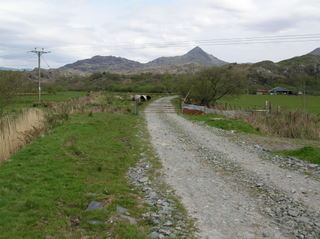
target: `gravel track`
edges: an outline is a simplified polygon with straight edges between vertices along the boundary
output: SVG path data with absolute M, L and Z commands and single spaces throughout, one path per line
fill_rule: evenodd
M 320 238 L 320 183 L 313 178 L 292 170 L 281 168 L 272 161 L 260 158 L 258 153 L 236 144 L 224 137 L 221 130 L 191 122 L 174 113 L 170 103 L 171 97 L 166 97 L 153 102 L 146 108 L 145 113 L 153 145 L 162 162 L 166 182 L 174 188 L 191 216 L 197 219 L 197 225 L 200 231 L 199 238 L 308 238 Z

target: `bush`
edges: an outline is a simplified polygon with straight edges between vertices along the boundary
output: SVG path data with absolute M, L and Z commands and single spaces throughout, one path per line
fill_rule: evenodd
M 20 72 L 6 71 L 0 71 L 0 115 L 1 117 L 4 113 L 4 108 L 13 101 L 14 98 L 20 89 L 22 84 L 22 80 L 24 75 Z
M 215 105 L 218 100 L 227 95 L 234 95 L 242 93 L 246 86 L 244 77 L 242 73 L 232 67 L 212 67 L 202 69 L 201 71 L 190 77 L 186 77 L 179 82 L 180 85 L 179 90 L 181 95 L 186 97 L 189 102 L 202 105 L 209 107 Z

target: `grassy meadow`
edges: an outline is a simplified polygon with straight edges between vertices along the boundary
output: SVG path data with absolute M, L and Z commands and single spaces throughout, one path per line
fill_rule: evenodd
M 252 109 L 265 109 L 265 102 L 270 100 L 275 111 L 279 105 L 283 110 L 303 110 L 303 96 L 287 95 L 241 95 L 238 97 L 228 97 L 221 99 L 218 103 L 218 105 L 223 106 L 227 106 L 228 108 L 249 110 Z M 320 96 L 315 96 L 305 95 L 306 109 L 307 112 L 316 114 L 320 114 Z
M 115 238 L 138 239 L 146 238 L 148 223 L 140 218 L 145 209 L 144 205 L 139 199 L 140 193 L 136 191 L 128 184 L 125 176 L 129 167 L 134 166 L 137 161 L 142 150 L 141 143 L 138 133 L 142 124 L 142 118 L 131 114 L 128 109 L 133 103 L 119 96 L 112 99 L 110 95 L 103 95 L 97 98 L 96 102 L 91 103 L 93 108 L 98 104 L 111 104 L 118 107 L 114 113 L 114 107 L 110 107 L 110 112 L 101 113 L 97 112 L 71 114 L 62 124 L 58 124 L 51 129 L 43 136 L 37 138 L 0 165 L 0 238 L 33 238 Z M 126 208 L 131 217 L 136 219 L 137 224 L 130 224 L 128 220 L 122 219 L 116 209 L 117 205 Z M 103 209 L 86 211 L 89 203 L 94 200 L 103 203 Z M 124 108 L 120 112 L 119 108 Z
M 87 92 L 79 91 L 67 91 L 63 92 L 58 92 L 54 94 L 46 94 L 46 93 L 41 96 L 42 101 L 45 102 L 61 102 L 66 101 L 70 99 L 73 99 L 78 98 L 87 94 Z M 38 95 L 36 94 L 31 94 L 27 95 L 19 95 L 15 97 L 12 103 L 7 106 L 7 110 L 15 110 L 23 108 L 27 108 L 32 107 L 32 103 L 38 102 Z

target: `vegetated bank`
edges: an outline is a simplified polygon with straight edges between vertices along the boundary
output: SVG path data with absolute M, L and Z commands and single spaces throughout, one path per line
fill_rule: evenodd
M 1 217 L 0 221 L 1 238 L 80 238 L 84 237 L 97 238 L 104 238 L 109 235 L 115 238 L 145 238 L 143 229 L 147 222 L 137 219 L 137 225 L 132 225 L 126 220 L 120 219 L 116 211 L 117 206 L 124 207 L 133 218 L 142 213 L 144 206 L 138 201 L 139 196 L 137 192 L 131 190 L 125 179 L 126 170 L 135 164 L 139 157 L 139 139 L 136 135 L 139 129 L 138 125 L 141 119 L 130 114 L 127 107 L 132 105 L 128 100 L 125 105 L 118 105 L 117 113 L 72 114 L 63 124 L 57 125 L 43 137 L 38 138 L 21 150 L 7 161 L 1 164 L 0 185 L 1 201 L 0 205 Z M 102 209 L 94 210 L 87 209 L 89 202 L 98 201 Z
M 35 95 L 20 96 L 16 96 L 10 103 L 5 105 L 1 112 L 2 112 L 0 119 L 0 161 L 7 159 L 10 155 L 14 153 L 26 144 L 32 141 L 33 138 L 38 136 L 43 133 L 58 121 L 64 120 L 72 111 L 83 109 L 95 96 L 90 94 L 86 96 L 79 98 L 84 93 L 78 94 L 80 93 L 75 94 L 72 92 L 64 92 L 49 98 L 44 96 L 43 98 L 52 100 L 48 102 L 42 101 L 41 103 L 35 102 L 38 105 L 47 107 L 36 108 L 32 107 L 35 101 L 30 101 L 30 99 L 34 99 Z M 69 100 L 63 101 L 65 99 Z
M 0 224 L 1 238 L 117 238 L 140 239 L 148 238 L 151 228 L 157 228 L 157 223 L 161 225 L 168 221 L 162 221 L 162 211 L 158 213 L 158 199 L 151 199 L 157 201 L 153 207 L 146 206 L 142 193 L 135 187 L 129 185 L 127 177 L 128 169 L 135 166 L 143 155 L 153 157 L 151 151 L 146 155 L 147 140 L 145 141 L 144 123 L 143 118 L 132 114 L 133 103 L 128 94 L 117 94 L 103 93 L 96 98 L 60 121 L 53 121 L 53 127 L 42 137 L 37 138 L 6 161 L 0 164 L 0 215 Z M 172 206 L 173 198 L 163 200 L 167 192 L 160 192 L 162 203 L 170 202 L 170 210 L 175 214 L 177 210 L 182 210 L 180 206 Z M 136 180 L 139 184 L 146 185 L 138 173 Z M 152 167 L 153 163 L 160 164 L 154 159 L 148 162 L 148 168 Z M 174 218 L 169 218 L 172 222 L 163 228 L 174 227 Z M 179 218 L 186 218 L 185 214 L 179 213 Z M 152 176 L 158 172 L 151 170 Z M 151 217 L 141 216 L 148 213 Z M 154 197 L 156 191 L 150 191 Z M 190 228 L 189 223 L 184 226 Z

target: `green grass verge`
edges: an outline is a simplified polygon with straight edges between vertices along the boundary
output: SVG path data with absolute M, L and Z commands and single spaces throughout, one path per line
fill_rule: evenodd
M 108 238 L 108 234 L 113 238 L 139 239 L 146 238 L 142 230 L 146 223 L 140 220 L 136 226 L 117 219 L 116 206 L 119 205 L 128 209 L 131 216 L 138 218 L 144 208 L 138 199 L 138 193 L 132 190 L 125 177 L 128 168 L 134 165 L 138 159 L 140 141 L 137 136 L 138 128 L 136 127 L 141 119 L 132 115 L 94 113 L 92 118 L 87 115 L 72 115 L 69 120 L 62 125 L 56 127 L 44 137 L 39 137 L 0 166 L 0 238 L 28 238 L 32 239 L 41 238 Z M 86 207 L 91 200 L 96 200 L 104 203 L 104 208 L 100 210 L 86 211 Z M 87 222 L 91 220 L 100 220 L 102 224 L 92 225 Z M 89 193 L 97 194 L 91 197 Z
M 183 114 L 187 119 L 195 121 L 200 121 L 204 122 L 210 126 L 223 129 L 226 130 L 234 130 L 246 133 L 259 134 L 263 134 L 249 124 L 245 122 L 240 120 L 232 119 L 226 117 L 222 115 L 216 114 L 193 115 L 188 114 Z M 181 110 L 181 100 L 178 98 L 176 98 L 171 101 L 179 113 Z
M 276 111 L 278 105 L 283 109 L 288 110 L 303 110 L 303 97 L 301 96 L 287 95 L 289 96 L 279 95 L 242 95 L 238 97 L 227 97 L 222 99 L 217 103 L 223 106 L 226 104 L 231 106 L 237 109 L 264 109 L 266 100 L 270 101 Z M 320 96 L 310 96 L 306 95 L 306 109 L 309 113 L 320 114 Z
M 317 147 L 307 146 L 296 150 L 284 151 L 278 151 L 274 153 L 280 154 L 286 156 L 296 157 L 302 160 L 303 160 L 316 164 L 320 164 L 320 148 Z
M 191 120 L 204 122 L 210 126 L 223 129 L 226 130 L 234 130 L 246 133 L 258 134 L 262 134 L 260 132 L 249 124 L 240 120 L 233 119 L 227 118 L 224 116 L 216 114 L 195 115 L 191 115 L 185 114 L 185 117 Z

